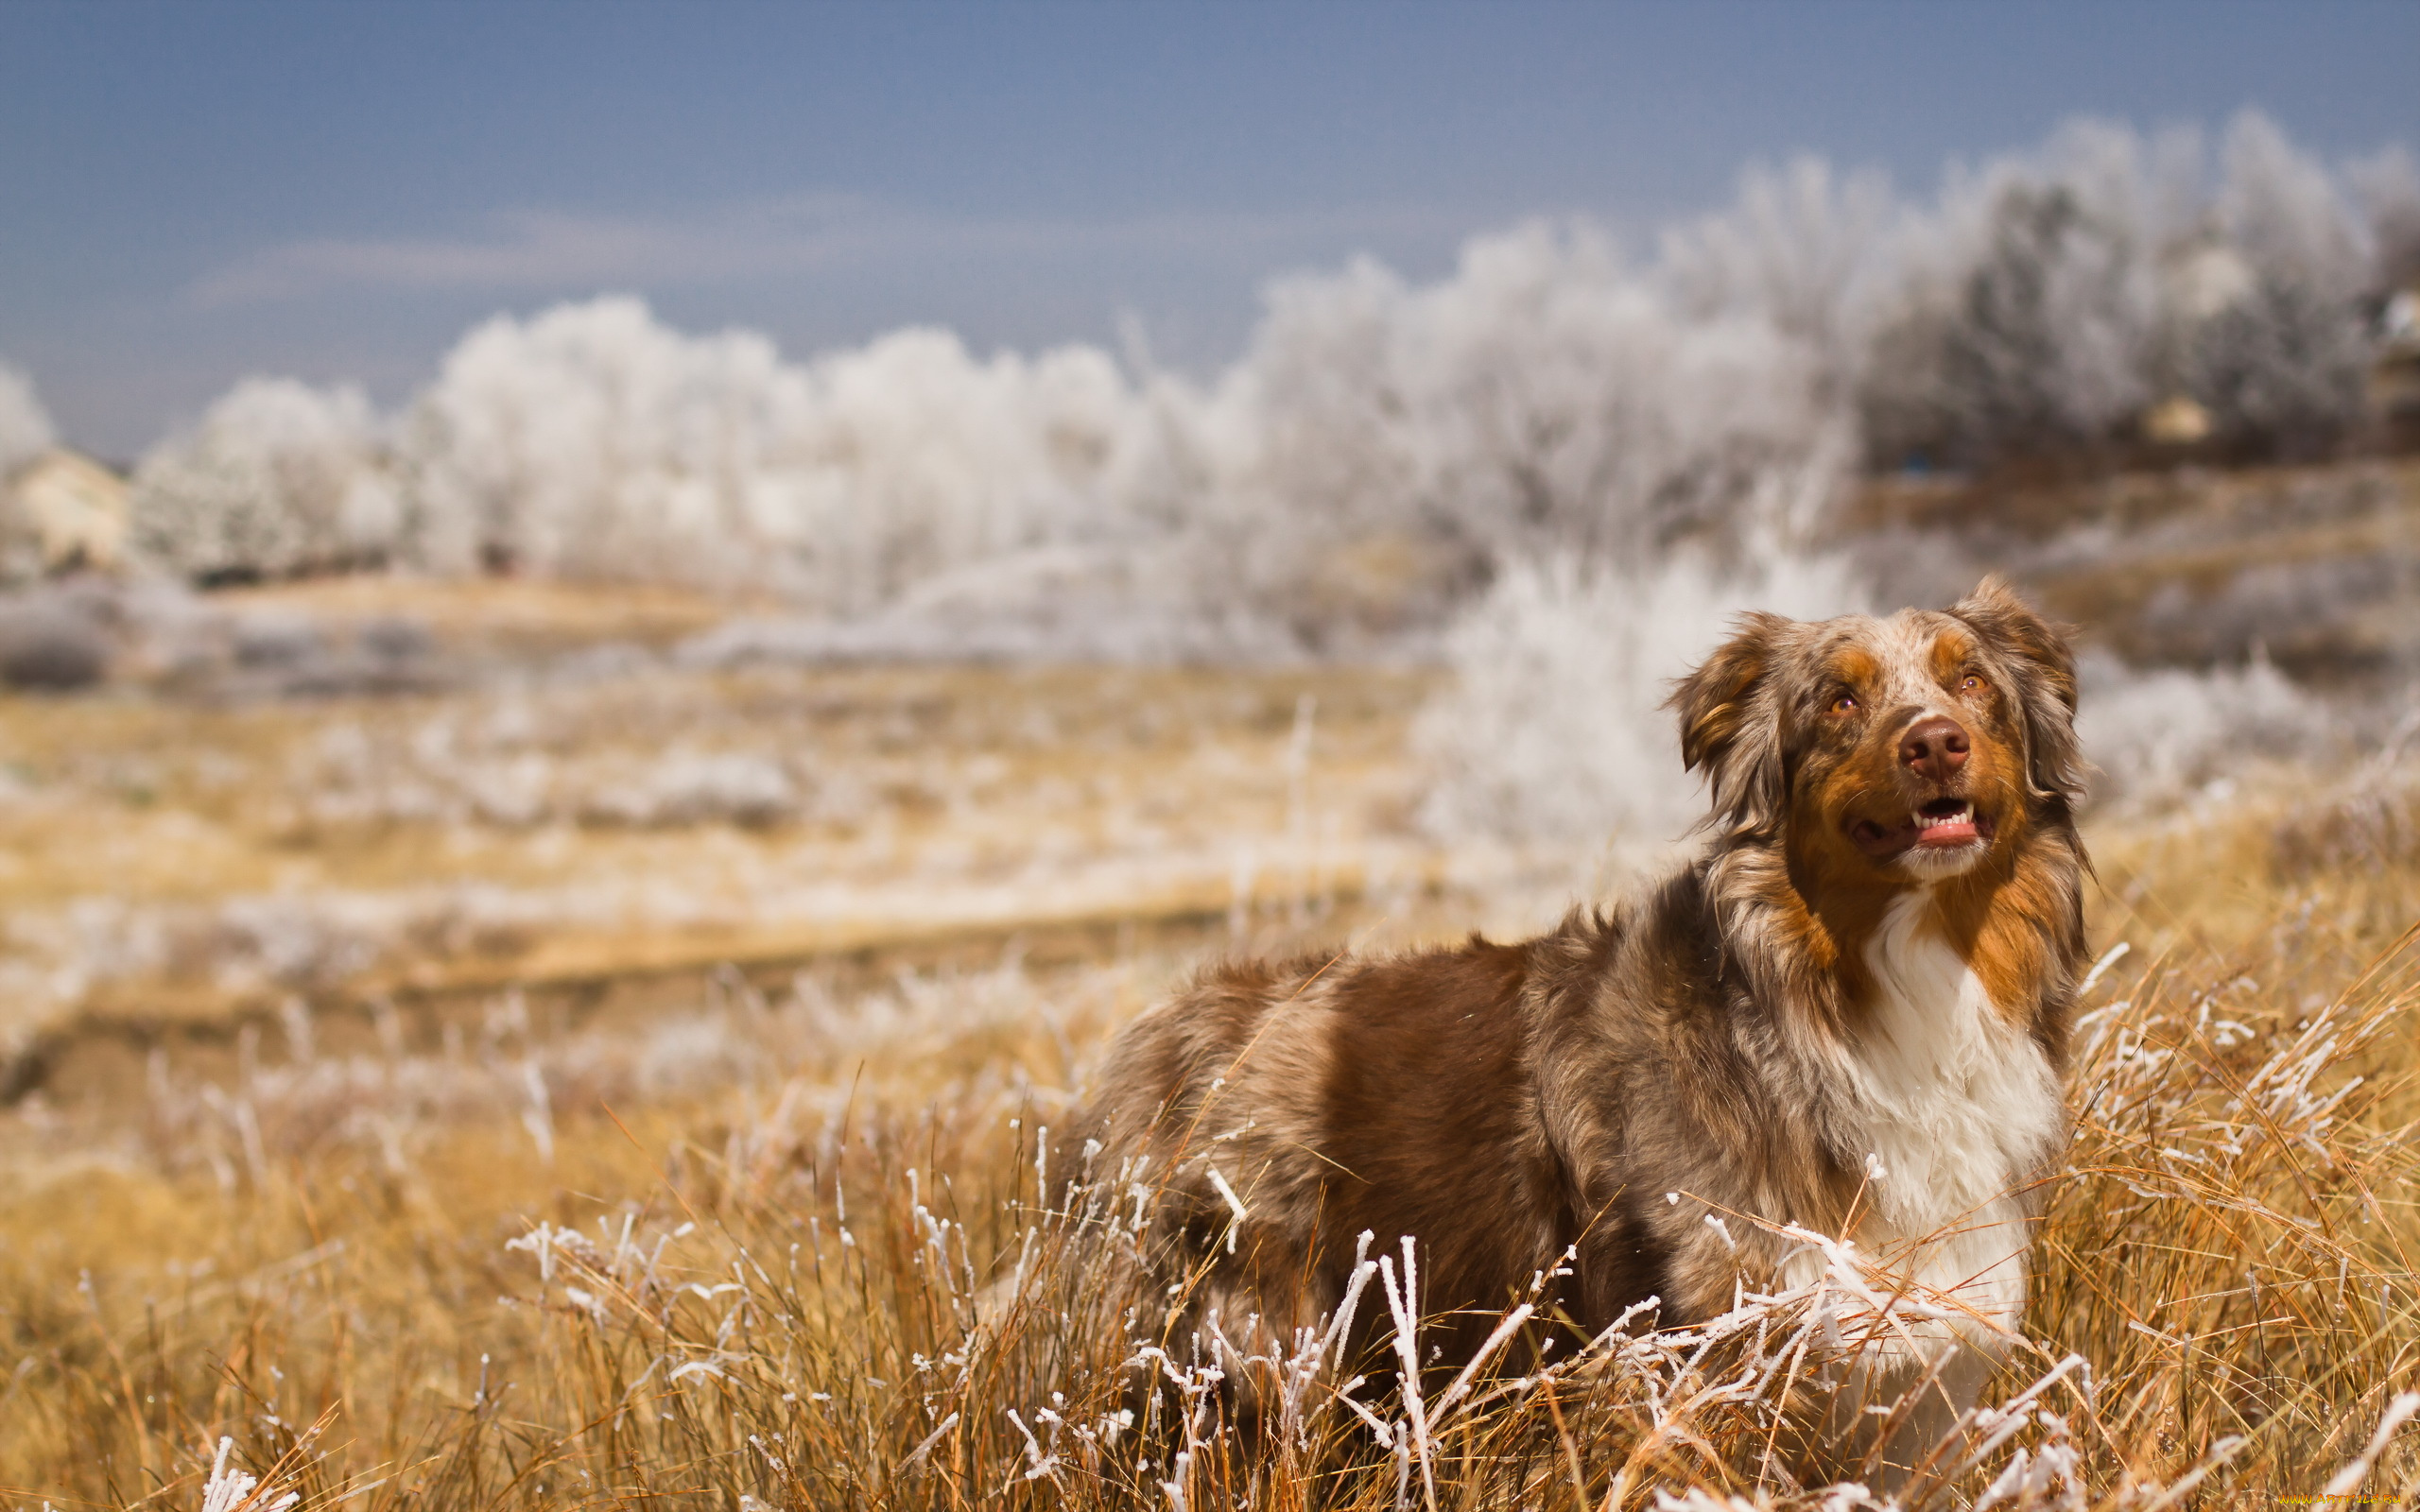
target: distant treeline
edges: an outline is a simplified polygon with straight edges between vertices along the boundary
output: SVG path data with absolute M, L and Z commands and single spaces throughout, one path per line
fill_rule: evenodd
M 1629 256 L 1589 226 L 1534 224 L 1470 241 L 1451 277 L 1416 286 L 1372 261 L 1273 283 L 1247 352 L 1208 382 L 1119 361 L 1089 346 L 977 358 L 948 332 L 917 328 L 798 363 L 745 331 L 694 337 L 665 328 L 634 299 L 604 299 L 477 326 L 400 413 L 378 414 L 357 390 L 251 378 L 143 458 L 134 481 L 132 537 L 144 559 L 199 582 L 377 566 L 750 588 L 830 617 L 863 616 L 1007 558 L 1042 557 L 1096 584 L 1113 559 L 1127 594 L 1210 617 L 1246 613 L 1306 637 L 1438 619 L 1511 560 L 1556 555 L 1621 563 L 1653 560 L 1680 541 L 1806 533 L 1858 470 L 1978 472 L 2047 461 L 2105 466 L 2158 445 L 2229 459 L 2314 456 L 2377 438 L 2364 387 L 2387 339 L 2394 293 L 2420 277 L 2420 171 L 2404 149 L 2331 169 L 2248 113 L 2210 151 L 2198 135 L 2077 122 L 2034 152 L 1951 172 L 1928 202 L 1810 159 L 1746 174 L 1736 202 Z M 49 438 L 29 387 L 0 374 L 0 469 Z

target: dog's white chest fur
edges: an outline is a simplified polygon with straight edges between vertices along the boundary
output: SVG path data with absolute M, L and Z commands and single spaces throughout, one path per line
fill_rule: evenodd
M 1916 1280 L 1999 1325 L 2013 1325 L 2023 1305 L 2026 1221 L 2019 1189 L 2061 1136 L 2063 1114 L 2057 1080 L 2038 1042 L 1994 1009 L 1983 985 L 1933 924 L 1928 888 L 1919 888 L 1896 901 L 1864 953 L 1875 991 L 1861 1041 L 1848 1057 L 1847 1136 L 1858 1147 L 1842 1152 L 1870 1172 L 1859 1246 L 1894 1265 L 1911 1267 Z

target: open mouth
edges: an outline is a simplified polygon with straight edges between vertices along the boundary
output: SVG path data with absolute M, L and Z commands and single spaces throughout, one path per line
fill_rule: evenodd
M 1892 857 L 1912 850 L 1949 850 L 1987 842 L 1993 833 L 1989 820 L 1976 810 L 1970 799 L 1942 798 L 1919 806 L 1899 826 L 1888 827 L 1870 819 L 1858 819 L 1850 828 L 1850 836 L 1862 851 L 1877 858 Z

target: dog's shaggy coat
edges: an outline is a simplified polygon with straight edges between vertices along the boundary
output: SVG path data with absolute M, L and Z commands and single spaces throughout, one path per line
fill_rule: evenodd
M 1459 1313 L 1422 1341 L 1467 1354 L 1501 1311 L 1574 1251 L 1556 1307 L 1589 1332 L 1652 1297 L 1667 1326 L 1732 1307 L 1736 1284 L 1804 1281 L 1818 1262 L 1777 1231 L 1792 1224 L 1837 1236 L 1969 1311 L 1961 1333 L 1988 1347 L 2022 1308 L 2030 1188 L 2065 1140 L 2060 1084 L 2083 946 L 2073 660 L 2063 637 L 1994 580 L 1948 610 L 1803 623 L 1756 614 L 1675 691 L 1685 762 L 1706 774 L 1713 805 L 1695 858 L 1612 912 L 1581 911 L 1540 938 L 1402 954 L 1223 964 L 1128 1026 L 1114 1046 L 1079 1139 L 1095 1177 L 1139 1177 L 1157 1195 L 1162 1275 L 1204 1277 L 1195 1306 L 1221 1312 L 1228 1337 L 1284 1341 L 1339 1303 L 1365 1229 L 1381 1254 L 1415 1236 L 1426 1308 Z

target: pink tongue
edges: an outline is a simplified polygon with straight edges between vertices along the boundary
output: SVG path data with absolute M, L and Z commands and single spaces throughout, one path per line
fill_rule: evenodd
M 1930 846 L 1962 844 L 1979 838 L 1979 831 L 1970 816 L 1951 821 L 1934 823 L 1921 830 L 1916 843 L 1921 846 Z

